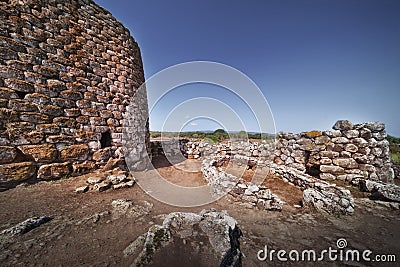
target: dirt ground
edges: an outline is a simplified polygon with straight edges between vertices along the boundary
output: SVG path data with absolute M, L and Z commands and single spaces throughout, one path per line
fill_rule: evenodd
M 286 202 L 283 212 L 251 210 L 231 204 L 224 199 L 201 207 L 189 208 L 174 207 L 158 201 L 148 195 L 137 185 L 128 189 L 100 192 L 92 191 L 82 194 L 74 193 L 75 188 L 85 184 L 88 175 L 85 176 L 52 182 L 43 182 L 26 187 L 22 186 L 0 193 L 0 231 L 34 216 L 49 216 L 54 219 L 27 233 L 5 242 L 0 242 L 0 266 L 129 266 L 135 259 L 131 256 L 124 256 L 123 250 L 140 235 L 146 232 L 151 225 L 161 223 L 164 215 L 174 211 L 199 212 L 204 209 L 227 210 L 229 214 L 237 220 L 242 231 L 241 246 L 244 255 L 243 266 L 399 266 L 398 263 L 356 262 L 279 262 L 276 257 L 271 261 L 261 261 L 257 259 L 257 252 L 265 247 L 276 250 L 283 249 L 287 251 L 313 249 L 319 252 L 329 247 L 336 248 L 336 241 L 340 238 L 346 238 L 348 248 L 362 250 L 369 249 L 375 254 L 395 254 L 400 261 L 400 212 L 370 201 L 366 198 L 357 198 L 355 215 L 338 217 L 325 215 L 301 208 L 292 207 L 301 199 L 301 192 L 296 188 L 292 188 L 276 177 L 268 177 L 265 182 L 275 194 L 281 196 Z M 199 172 L 199 162 L 182 162 L 179 168 L 159 162 L 158 168 L 161 174 L 167 174 L 171 181 L 185 185 L 200 185 L 204 183 Z M 111 204 L 116 199 L 130 200 L 141 208 L 132 213 L 123 212 Z M 156 266 L 180 266 L 168 263 L 174 262 L 171 258 L 188 252 L 181 246 L 176 246 L 178 251 L 171 251 Z M 191 266 L 201 266 L 201 259 L 194 259 Z

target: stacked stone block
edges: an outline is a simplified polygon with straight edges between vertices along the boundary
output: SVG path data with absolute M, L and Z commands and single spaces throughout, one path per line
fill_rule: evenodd
M 140 52 L 137 44 L 130 35 L 129 31 L 108 12 L 90 0 L 52 0 L 20 1 L 9 0 L 0 2 L 0 177 L 2 186 L 7 186 L 36 177 L 41 180 L 54 179 L 87 172 L 105 163 L 110 158 L 116 156 L 116 150 L 122 145 L 122 130 L 124 113 L 137 89 L 144 81 L 144 76 Z M 143 104 L 139 117 L 147 115 L 147 103 L 146 94 L 141 94 Z

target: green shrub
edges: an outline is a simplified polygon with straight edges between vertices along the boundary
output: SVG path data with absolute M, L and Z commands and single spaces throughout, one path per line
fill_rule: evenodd
M 391 153 L 391 159 L 394 164 L 400 164 L 400 152 L 396 152 L 398 153 Z
M 388 140 L 390 144 L 400 144 L 400 138 L 399 138 L 392 136 L 388 135 L 387 137 L 387 141 Z
M 398 154 L 400 154 L 400 138 L 397 138 L 389 135 L 388 134 L 387 139 L 389 142 L 389 147 L 392 159 L 393 163 L 394 162 L 393 158 L 398 160 Z
M 153 138 L 157 138 L 161 136 L 161 132 L 155 132 L 151 131 L 150 133 L 150 137 Z
M 207 135 L 204 139 L 205 142 L 211 144 L 215 144 L 219 143 L 219 141 L 218 137 L 217 137 L 213 135 Z

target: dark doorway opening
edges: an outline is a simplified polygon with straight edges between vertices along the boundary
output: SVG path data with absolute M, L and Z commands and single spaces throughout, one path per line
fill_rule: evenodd
M 305 151 L 305 164 L 307 165 L 308 164 L 311 153 L 311 151 Z
M 111 133 L 108 131 L 103 133 L 102 132 L 100 141 L 101 147 L 102 148 L 111 147 L 111 140 L 112 142 Z
M 306 174 L 308 174 L 314 177 L 319 178 L 320 176 L 321 171 L 320 170 L 320 165 L 311 163 L 310 161 L 311 151 L 305 151 L 305 158 Z
M 306 173 L 314 177 L 319 178 L 320 178 L 320 173 L 321 173 L 320 169 L 320 165 L 314 164 L 313 164 L 309 166 L 307 164 L 306 167 Z
M 24 99 L 27 94 L 27 92 L 25 92 L 15 91 L 18 96 L 20 99 Z

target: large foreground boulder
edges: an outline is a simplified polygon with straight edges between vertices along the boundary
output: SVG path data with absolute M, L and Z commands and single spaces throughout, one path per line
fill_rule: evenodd
M 230 266 L 235 263 L 241 266 L 241 256 L 239 239 L 241 232 L 237 225 L 236 220 L 228 215 L 226 211 L 218 212 L 214 210 L 204 210 L 198 214 L 182 212 L 175 212 L 170 214 L 166 217 L 161 225 L 154 225 L 144 234 L 131 243 L 124 251 L 124 256 L 137 256 L 131 266 L 197 266 Z

